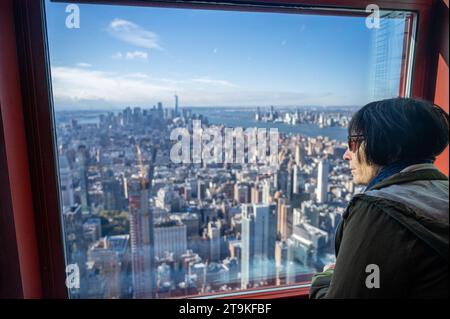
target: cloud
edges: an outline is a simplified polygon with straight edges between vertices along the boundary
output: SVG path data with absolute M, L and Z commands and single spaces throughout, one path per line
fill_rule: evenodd
M 128 52 L 125 54 L 125 58 L 128 59 L 137 59 L 135 58 L 147 60 L 148 56 L 148 54 L 147 52 L 139 51 L 134 51 L 132 52 Z
M 150 78 L 147 74 L 141 73 L 137 72 L 139 73 L 133 73 L 125 75 L 125 77 L 132 78 L 144 79 L 148 79 Z
M 235 85 L 225 80 L 221 80 L 211 79 L 207 77 L 202 77 L 200 78 L 195 78 L 191 79 L 192 82 L 206 84 L 223 86 L 230 87 L 234 87 Z
M 126 53 L 119 52 L 115 53 L 112 57 L 114 59 L 121 59 L 123 58 L 127 60 L 139 59 L 146 60 L 148 59 L 148 53 L 143 51 L 139 51 L 135 50 L 137 51 L 133 51 L 125 52 Z
M 151 82 L 145 74 L 133 74 L 123 75 L 81 68 L 63 67 L 52 67 L 51 71 L 53 83 L 53 90 L 55 101 L 61 103 L 69 102 L 98 101 L 105 102 L 112 104 L 124 105 L 128 103 L 146 104 L 159 98 L 166 95 L 172 95 L 174 88 L 169 86 Z
M 52 78 L 52 85 L 56 109 L 69 108 L 121 108 L 128 105 L 136 105 L 144 107 L 150 107 L 160 100 L 166 105 L 173 106 L 173 96 L 175 91 L 182 99 L 184 105 L 193 106 L 216 106 L 220 105 L 233 106 L 295 105 L 321 104 L 326 105 L 348 104 L 354 97 L 343 97 L 328 93 L 310 93 L 287 91 L 253 90 L 239 87 L 225 80 L 217 80 L 206 77 L 200 77 L 188 79 L 177 79 L 155 78 L 143 73 L 134 73 L 122 74 L 95 70 L 91 68 L 57 66 L 51 68 Z
M 132 22 L 122 19 L 117 18 L 111 21 L 107 29 L 110 34 L 114 37 L 120 40 L 132 45 L 149 49 L 155 49 L 162 50 L 162 49 L 159 43 L 159 36 L 155 33 L 151 31 L 147 30 Z
M 81 62 L 76 64 L 78 67 L 87 68 L 93 67 L 92 66 L 92 64 Z

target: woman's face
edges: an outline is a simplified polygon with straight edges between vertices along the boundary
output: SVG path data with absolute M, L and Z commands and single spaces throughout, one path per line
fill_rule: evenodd
M 364 142 L 356 149 L 355 153 L 348 148 L 344 154 L 343 159 L 349 162 L 350 167 L 353 178 L 355 184 L 367 185 L 377 174 L 381 166 L 373 165 L 369 165 L 366 160 L 364 152 Z M 360 159 L 358 159 L 357 153 L 360 153 Z

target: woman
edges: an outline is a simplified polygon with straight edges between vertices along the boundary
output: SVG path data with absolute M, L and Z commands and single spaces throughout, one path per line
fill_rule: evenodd
M 433 165 L 436 156 L 440 154 L 448 144 L 449 135 L 449 117 L 442 109 L 423 100 L 397 98 L 370 103 L 356 113 L 349 124 L 349 135 L 348 148 L 343 157 L 349 163 L 355 184 L 367 185 L 364 192 L 353 197 L 346 210 L 337 231 L 335 243 L 336 263 L 325 267 L 324 272 L 313 277 L 310 293 L 311 298 L 448 298 L 449 223 L 448 178 Z

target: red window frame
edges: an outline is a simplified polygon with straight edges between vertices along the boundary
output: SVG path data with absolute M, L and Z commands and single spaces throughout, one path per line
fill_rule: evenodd
M 51 85 L 47 68 L 46 35 L 44 31 L 44 9 L 41 0 L 1 0 L 0 5 L 0 74 L 0 184 L 0 239 L 3 243 L 0 247 L 0 297 L 35 298 L 67 298 L 64 273 L 65 266 L 59 206 L 58 181 L 55 173 L 57 168 L 54 145 L 55 138 L 51 100 Z M 447 104 L 442 105 L 448 113 L 448 40 L 442 47 L 441 29 L 443 22 L 448 24 L 448 1 L 419 0 L 407 1 L 380 0 L 375 2 L 383 9 L 415 11 L 418 15 L 411 93 L 412 96 L 433 100 L 445 93 L 442 82 L 447 83 Z M 318 11 L 304 11 L 325 14 L 331 14 L 320 9 L 327 7 L 362 10 L 374 1 L 358 0 L 290 0 L 254 1 L 235 0 L 226 2 L 234 4 L 233 10 L 250 10 L 244 5 L 255 4 L 268 6 L 257 10 L 285 12 L 280 6 L 302 5 Z M 117 0 L 83 1 L 73 2 L 129 5 L 216 9 L 230 9 L 229 6 L 214 4 L 214 1 L 204 1 L 200 4 L 193 1 L 178 2 L 124 1 Z M 242 298 L 307 298 L 308 290 L 304 288 L 290 288 L 284 285 L 283 289 L 262 292 L 260 290 L 237 297 Z M 448 150 L 438 158 L 438 167 L 448 174 Z M 444 53 L 445 60 L 443 80 L 438 79 L 438 59 Z M 447 19 L 433 20 L 431 16 L 442 10 L 441 1 L 446 6 Z

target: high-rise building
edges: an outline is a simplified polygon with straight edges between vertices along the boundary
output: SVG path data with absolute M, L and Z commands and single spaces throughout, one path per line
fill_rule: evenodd
M 293 164 L 292 180 L 293 180 L 292 184 L 293 194 L 297 194 L 300 192 L 299 187 L 300 187 L 299 178 L 300 178 L 299 173 L 299 167 L 296 163 L 294 166 Z
M 296 146 L 295 153 L 295 161 L 297 165 L 303 165 L 304 163 L 304 159 L 302 150 L 301 145 L 299 142 Z
M 293 224 L 293 209 L 291 205 L 287 204 L 285 200 L 280 200 L 278 210 L 278 220 L 277 224 L 278 231 L 281 236 L 282 239 L 286 239 L 292 234 Z
M 221 240 L 220 233 L 220 223 L 216 222 L 209 222 L 208 225 L 207 234 L 209 239 L 210 255 L 210 261 L 215 262 L 219 262 L 220 260 L 220 249 L 221 243 L 220 238 Z
M 276 285 L 281 285 L 286 284 L 286 272 L 288 260 L 287 255 L 288 251 L 288 247 L 286 241 L 282 240 L 284 241 L 277 241 L 276 243 L 275 250 L 275 254 L 276 276 Z
M 317 200 L 318 203 L 323 203 L 327 202 L 328 190 L 328 183 L 329 165 L 328 161 L 324 160 L 320 160 L 318 165 L 317 186 L 316 192 Z
M 265 179 L 263 183 L 262 198 L 262 203 L 265 204 L 269 204 L 271 201 L 272 200 L 271 195 L 271 188 L 270 181 L 267 179 Z
M 59 164 L 60 186 L 63 207 L 70 207 L 74 205 L 74 197 L 73 182 L 71 170 L 66 156 L 60 154 L 59 159 Z
M 179 116 L 179 106 L 178 95 L 176 95 L 174 96 L 175 100 L 175 112 L 174 116 L 176 117 Z
M 175 259 L 177 259 L 186 251 L 187 247 L 187 228 L 184 224 L 179 221 L 173 220 L 166 221 L 162 221 L 154 224 L 154 245 L 155 257 L 161 258 L 167 252 L 174 254 Z
M 275 247 L 277 227 L 277 222 L 276 205 L 258 204 L 248 204 L 242 206 L 242 250 L 241 287 L 245 289 L 251 286 L 259 285 L 260 282 L 265 282 L 270 279 L 275 279 Z
M 257 184 L 252 187 L 251 188 L 251 203 L 256 204 L 262 203 L 263 201 L 263 187 L 258 184 Z
M 88 151 L 85 145 L 80 145 L 78 149 L 77 157 L 79 173 L 80 197 L 81 204 L 81 208 L 82 212 L 90 212 L 90 200 L 89 196 L 88 173 Z
M 114 174 L 112 170 L 108 170 L 104 177 L 102 181 L 103 195 L 104 209 L 109 210 L 116 210 L 118 211 L 123 209 L 126 207 L 125 203 L 124 188 L 122 184 L 122 180 L 115 178 Z
M 153 295 L 153 288 L 154 282 L 153 278 L 154 266 L 154 252 L 153 219 L 151 210 L 148 206 L 148 182 L 143 182 L 141 178 L 134 178 L 128 181 L 128 191 L 130 218 L 131 255 L 133 276 L 132 276 L 134 292 L 134 298 L 151 298 Z
M 197 199 L 200 201 L 204 200 L 206 196 L 206 186 L 204 181 L 200 180 L 199 180 L 197 184 Z
M 294 166 L 291 160 L 288 165 L 287 172 L 288 172 L 287 176 L 286 187 L 286 196 L 289 201 L 291 200 L 293 196 L 294 186 Z
M 251 193 L 250 189 L 251 189 L 249 185 L 241 183 L 236 183 L 234 187 L 234 199 L 239 203 L 249 203 L 250 201 L 250 193 Z

